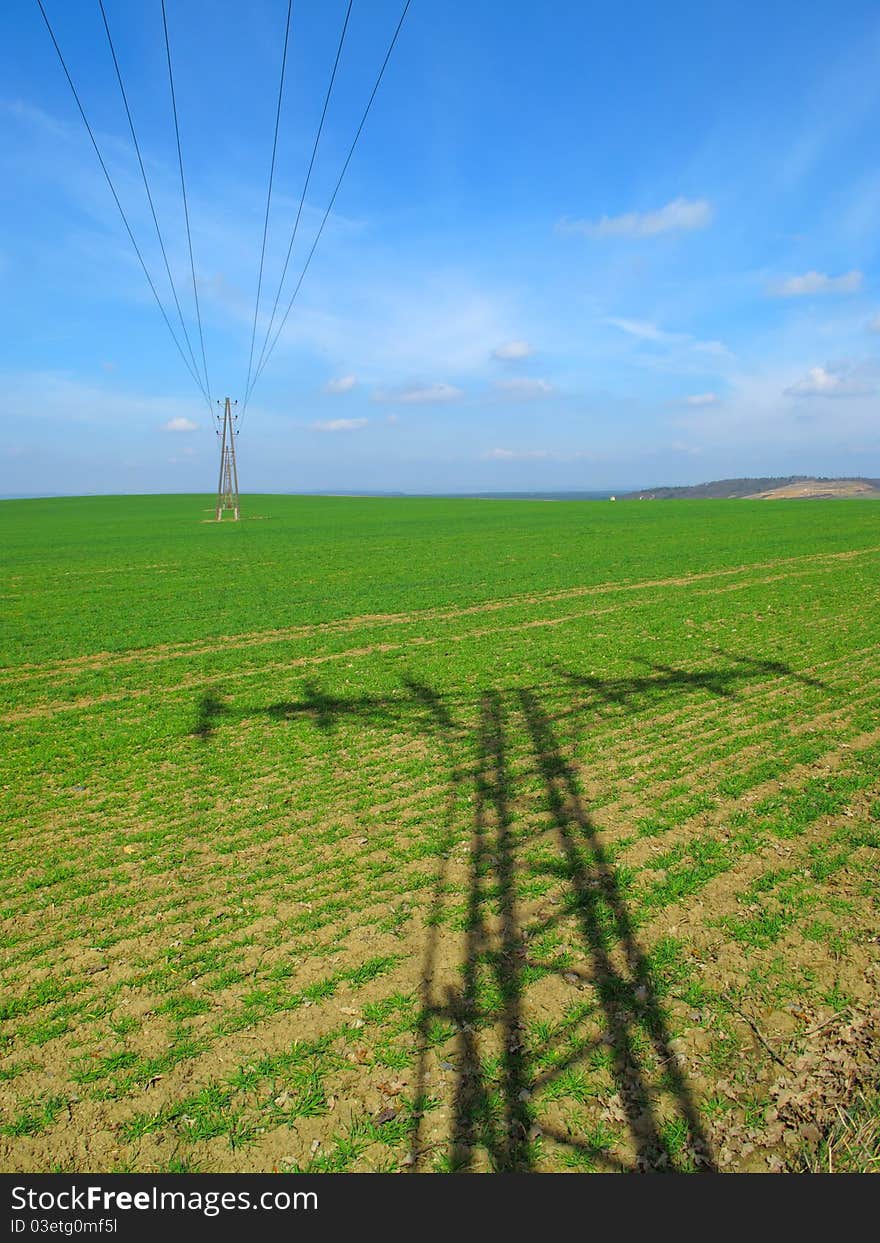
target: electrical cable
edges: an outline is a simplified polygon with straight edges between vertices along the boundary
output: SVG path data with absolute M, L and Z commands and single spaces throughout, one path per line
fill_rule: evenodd
M 88 120 L 52 27 L 41 0 L 36 0 L 79 112 L 132 245 L 165 323 L 184 364 L 197 386 L 202 387 L 199 377 L 191 366 L 175 333 L 137 243 L 102 154 Z
M 281 334 L 308 269 L 331 211 L 383 77 L 407 13 L 411 0 L 406 0 L 403 9 L 372 91 L 321 223 L 282 320 L 262 363 L 257 370 L 245 398 L 242 416 L 246 410 L 249 397 L 267 364 Z
M 293 0 L 288 0 L 288 6 L 275 123 L 262 241 L 254 316 L 247 377 L 245 391 L 249 388 L 252 372 L 254 350 L 261 293 L 271 200 L 277 149 L 278 134 L 283 93 Z
M 99 6 L 129 126 L 161 252 L 181 327 L 188 350 L 193 369 L 197 370 L 197 364 L 183 315 L 158 219 L 139 143 L 135 129 L 122 76 L 103 1 L 99 0 Z M 214 413 L 204 385 L 199 384 L 213 419 Z
M 180 137 L 178 112 L 176 102 L 165 0 L 161 0 L 164 34 L 176 140 L 185 220 L 194 295 L 205 384 L 210 402 L 211 391 L 206 358 L 204 339 L 194 262 L 187 197 Z
M 353 0 L 349 0 L 325 99 L 295 220 L 269 322 L 263 342 L 257 367 L 258 371 L 263 361 L 274 323 L 301 217 L 330 100 L 353 5 Z M 246 395 L 250 392 L 250 368 L 246 388 Z

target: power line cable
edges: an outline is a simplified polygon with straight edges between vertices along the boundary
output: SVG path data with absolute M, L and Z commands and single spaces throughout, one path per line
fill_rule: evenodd
M 177 148 L 184 212 L 195 303 L 205 384 L 210 402 L 210 385 L 207 366 L 202 323 L 195 272 L 187 198 L 179 128 L 179 122 L 176 102 L 165 0 L 161 0 L 164 33 Z
M 318 231 L 276 334 L 262 363 L 255 375 L 245 399 L 245 409 L 251 393 L 267 364 L 281 334 L 308 269 L 339 191 L 341 185 L 385 72 L 408 10 L 411 0 L 406 0 L 401 15 L 367 104 Z
M 254 350 L 261 293 L 271 200 L 275 166 L 280 117 L 283 93 L 293 0 L 288 0 L 288 4 L 275 124 L 262 241 L 258 281 L 248 368 L 245 391 L 249 388 L 252 372 Z
M 263 361 L 274 323 L 300 221 L 305 199 L 308 189 L 337 71 L 353 5 L 353 0 L 349 0 L 330 78 L 305 180 L 298 207 L 293 229 L 267 329 L 263 342 L 257 367 L 258 372 Z M 246 388 L 245 409 L 250 388 L 250 368 Z
M 183 315 L 158 219 L 129 105 L 128 100 L 103 1 L 99 0 L 99 6 L 128 122 L 161 252 L 181 327 L 188 350 L 193 369 L 197 370 L 197 364 Z M 204 385 L 200 382 L 201 389 L 213 418 L 214 413 Z
M 184 364 L 196 384 L 201 388 L 201 381 L 191 366 L 175 333 L 137 243 L 107 167 L 88 120 L 52 27 L 41 0 L 36 0 L 61 65 L 66 77 L 81 117 L 130 240 L 161 314 Z

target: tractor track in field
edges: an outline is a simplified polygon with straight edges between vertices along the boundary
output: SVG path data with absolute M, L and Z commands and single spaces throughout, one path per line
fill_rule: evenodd
M 344 660 L 359 659 L 373 655 L 433 647 L 446 643 L 458 644 L 503 634 L 514 634 L 536 629 L 550 629 L 582 620 L 583 614 L 571 614 L 556 618 L 532 620 L 507 626 L 483 628 L 458 634 L 432 637 L 420 636 L 394 643 L 377 644 L 264 664 L 248 669 L 222 672 L 224 683 L 234 682 L 239 683 L 263 675 L 316 667 Z M 0 726 L 49 717 L 62 713 L 87 711 L 113 704 L 149 698 L 167 699 L 216 686 L 218 675 L 214 674 L 179 681 L 169 686 L 134 687 L 97 696 L 43 703 L 13 710 L 0 718 Z M 838 658 L 810 667 L 817 672 L 844 659 Z M 753 694 L 756 683 L 741 687 L 738 695 Z M 757 685 L 771 685 L 782 677 L 781 673 Z M 678 712 L 666 714 L 666 719 L 675 720 Z M 695 665 L 691 671 L 699 674 L 701 666 Z M 575 715 L 582 709 L 574 708 L 568 714 Z M 871 650 L 870 646 L 859 651 L 863 654 Z M 656 723 L 662 719 L 655 715 L 652 719 Z M 851 651 L 845 659 L 853 660 Z
M 663 741 L 649 744 L 646 735 L 630 741 L 630 718 L 611 713 L 603 718 L 606 726 L 597 745 L 605 758 L 598 766 L 605 779 L 597 786 L 596 756 L 582 751 L 575 738 L 568 745 L 573 761 L 596 794 L 618 779 L 613 774 L 623 764 L 641 759 L 651 770 L 679 752 L 692 736 L 698 735 L 704 747 L 690 752 L 690 765 L 697 764 L 699 772 L 720 770 L 751 753 L 748 747 L 733 757 L 723 757 L 701 764 L 703 750 L 711 757 L 716 741 L 730 727 L 730 703 L 707 702 L 698 713 L 692 706 L 687 713 L 680 711 L 651 717 L 652 731 L 661 731 Z M 446 780 L 422 786 L 417 793 L 395 795 L 395 784 L 386 784 L 382 801 L 362 809 L 359 815 L 373 821 L 423 806 L 426 799 L 440 796 L 446 787 Z M 294 820 L 296 833 L 320 831 L 320 823 L 314 822 L 304 808 L 288 807 L 289 799 L 280 797 L 291 788 L 283 776 L 263 778 L 264 797 L 273 798 L 272 809 L 288 826 Z M 863 696 L 843 707 L 810 718 L 810 724 L 791 730 L 801 735 L 833 720 L 843 724 L 853 711 L 863 711 L 869 702 L 864 695 L 878 686 L 876 677 L 862 685 Z M 775 685 L 777 678 L 743 687 L 737 699 L 740 710 L 750 703 L 754 709 L 788 695 L 788 688 Z M 385 740 L 358 757 L 358 784 L 369 782 L 372 768 L 386 768 L 388 758 L 394 756 L 397 743 Z M 631 810 L 636 791 L 602 805 L 603 812 Z M 319 759 L 298 770 L 301 780 L 309 782 L 312 774 L 325 768 L 325 761 Z M 840 664 L 852 671 L 852 655 L 815 666 L 817 672 L 826 672 Z M 118 831 L 131 819 L 133 825 L 140 823 L 140 814 L 135 810 L 130 817 L 113 819 Z M 580 708 L 550 715 L 555 722 L 580 714 Z M 465 754 L 455 766 L 463 773 L 470 768 Z M 410 781 L 404 777 L 396 785 L 403 792 L 410 790 Z M 652 784 L 652 789 L 667 788 L 673 778 Z M 229 810 L 221 805 L 212 814 L 223 818 Z M 58 824 L 45 829 L 57 840 Z M 104 813 L 89 812 L 88 819 L 101 819 Z M 514 761 L 515 770 L 526 761 Z M 869 657 L 872 649 L 866 649 L 862 656 Z M 467 733 L 467 724 L 462 724 L 463 735 Z M 609 770 L 608 755 L 614 758 Z M 761 722 L 752 722 L 755 730 Z
M 725 825 L 732 815 L 785 788 L 801 785 L 814 776 L 836 772 L 849 758 L 880 743 L 880 729 L 851 736 L 848 741 L 828 750 L 811 762 L 794 764 L 778 777 L 754 785 L 739 795 L 719 800 L 711 810 L 700 811 L 659 834 L 630 841 L 614 864 L 651 870 L 652 856 L 667 851 L 678 842 L 704 838 Z M 300 871 L 287 872 L 283 881 L 286 888 L 309 882 L 317 863 L 325 862 L 333 872 L 336 859 L 356 855 L 366 860 L 381 855 L 381 848 L 369 841 L 363 850 L 355 839 L 364 835 L 353 828 L 348 841 L 313 844 L 312 852 Z M 596 809 L 595 825 L 609 843 L 633 828 L 623 806 L 611 804 Z M 142 937 L 149 937 L 156 913 L 150 908 L 143 911 L 139 923 L 114 946 L 114 958 L 124 945 L 126 959 L 138 950 Z M 210 843 L 201 841 L 187 861 L 185 875 L 194 879 L 203 874 L 199 859 L 206 863 L 217 858 Z M 387 900 L 375 891 L 378 877 L 372 874 L 356 894 L 370 905 L 381 905 Z M 124 863 L 129 885 L 135 892 L 145 893 L 137 856 Z M 334 890 L 332 878 L 321 891 L 302 890 L 292 906 L 301 906 L 307 893 L 309 902 L 319 903 Z M 519 813 L 540 837 L 550 831 L 541 813 L 528 810 Z M 403 866 L 396 864 L 398 876 L 408 875 L 416 879 L 425 872 L 425 862 L 417 859 Z M 43 911 L 18 911 L 14 917 L 27 923 L 43 921 Z M 520 776 L 526 774 L 549 756 L 526 756 Z M 236 854 L 236 860 L 262 854 L 266 848 L 263 844 Z M 191 896 L 187 905 L 197 909 L 207 896 L 208 890 Z M 162 876 L 152 877 L 148 891 L 159 895 L 163 886 Z M 105 923 L 91 929 L 91 937 L 99 937 L 104 927 L 113 926 L 112 914 Z M 182 928 L 187 924 L 187 910 L 175 907 L 175 915 Z M 279 833 L 278 838 L 296 844 L 297 832 Z M 582 777 L 581 765 L 574 757 L 566 762 Z M 74 898 L 60 901 L 59 912 L 80 899 Z M 262 918 L 255 907 L 248 931 Z M 441 795 L 445 787 L 439 783 L 434 792 Z M 105 870 L 118 873 L 119 864 Z M 239 935 L 241 930 L 232 929 L 231 936 Z
M 599 764 L 610 780 L 607 755 L 613 756 L 614 768 L 642 757 L 650 769 L 674 754 L 695 734 L 711 749 L 730 724 L 731 702 L 711 700 L 701 705 L 650 716 L 650 732 L 632 739 L 631 716 L 614 711 L 592 709 L 594 744 L 606 758 Z M 259 781 L 266 797 L 274 798 L 273 809 L 284 816 L 287 823 L 296 820 L 298 832 L 316 827 L 304 808 L 289 807 L 289 798 L 276 799 L 290 790 L 285 777 L 268 774 Z M 422 805 L 431 794 L 439 794 L 446 786 L 442 783 L 420 788 L 418 793 L 402 798 L 389 797 L 393 791 L 388 786 L 384 800 L 363 810 L 363 815 L 376 819 Z M 746 684 L 736 694 L 740 714 L 747 705 L 758 706 L 777 701 L 791 693 L 787 685 L 778 685 L 779 677 Z M 400 742 L 397 734 L 392 738 L 384 738 L 356 756 L 360 783 L 370 780 L 369 771 L 378 766 L 386 768 L 389 757 L 397 758 Z M 864 692 L 876 687 L 876 678 L 862 684 L 863 696 L 855 702 L 849 695 L 846 706 L 824 713 L 791 730 L 796 734 L 806 733 L 827 719 L 844 719 L 855 710 L 865 710 Z M 827 676 L 840 667 L 851 673 L 873 659 L 873 647 L 862 649 L 862 661 L 853 664 L 854 652 L 813 666 L 813 672 Z M 570 743 L 583 776 L 593 778 L 598 757 L 582 750 L 576 737 Z M 326 759 L 318 756 L 298 768 L 300 779 L 308 782 L 326 767 Z M 558 713 L 551 707 L 551 717 L 556 723 L 583 715 L 587 705 L 576 705 Z M 114 811 L 114 823 L 118 830 L 127 823 L 140 824 L 142 814 L 136 810 L 121 819 Z M 52 823 L 30 840 L 37 841 L 47 836 L 56 841 L 60 825 Z M 89 810 L 86 819 L 100 822 L 106 813 L 100 809 Z M 211 814 L 223 818 L 229 810 L 221 803 Z M 461 721 L 459 744 L 468 731 L 468 722 Z M 595 725 L 602 722 L 601 741 L 595 742 Z M 245 710 L 242 720 L 254 721 L 254 715 Z M 660 733 L 663 739 L 649 744 L 650 736 Z M 185 812 L 180 822 L 185 823 L 191 813 Z M 691 752 L 691 762 L 698 758 L 699 752 Z M 457 767 L 468 766 L 464 756 Z M 78 833 L 85 827 L 80 816 Z
M 95 1137 L 100 1148 L 156 1164 L 152 1137 L 121 1143 L 120 1126 L 136 1116 L 154 1115 L 197 1092 L 227 1081 L 223 1072 L 289 1049 L 293 1032 L 298 1040 L 310 1040 L 349 1026 L 364 1004 L 396 992 L 411 993 L 418 989 L 422 949 L 431 928 L 418 916 L 401 938 L 387 934 L 376 945 L 343 946 L 333 965 L 357 963 L 368 949 L 371 954 L 393 944 L 398 956 L 398 964 L 366 987 L 346 990 L 310 1006 L 282 1010 L 243 1030 L 213 1034 L 211 1013 L 201 1016 L 191 1029 L 195 1037 L 206 1036 L 210 1043 L 192 1056 L 183 1058 L 156 1080 L 108 1101 L 91 1096 L 77 1102 L 42 1135 L 15 1144 L 16 1160 L 28 1153 L 38 1166 L 49 1143 L 54 1154 L 64 1151 L 67 1160 L 82 1164 L 94 1151 L 90 1141 Z M 756 961 L 727 939 L 719 925 L 724 916 L 739 912 L 739 898 L 751 881 L 763 874 L 778 845 L 768 842 L 762 850 L 751 854 L 704 885 L 696 902 L 691 897 L 669 903 L 638 931 L 638 943 L 643 954 L 665 935 L 683 936 L 704 963 L 706 982 L 725 991 L 744 986 Z M 798 842 L 782 843 L 782 853 L 791 867 L 807 859 L 810 847 L 825 840 L 835 827 L 836 816 L 820 818 Z M 685 1029 L 678 1045 L 700 1097 L 705 1091 L 698 1026 Z M 549 996 L 558 1010 L 571 994 L 561 969 L 543 979 L 529 1006 L 546 1012 Z M 544 898 L 519 903 L 520 923 L 556 921 L 553 905 Z M 44 1066 L 35 1066 L 19 1078 L 18 1091 L 44 1091 Z M 456 959 L 461 934 L 444 929 L 439 935 L 445 946 L 443 961 Z M 783 1049 L 797 1042 L 797 1032 L 778 1031 L 765 1020 L 765 1032 Z M 366 1071 L 355 1075 L 355 1068 L 334 1072 L 334 1086 L 352 1077 L 351 1090 L 360 1092 Z M 861 950 L 847 972 L 856 984 L 860 967 L 877 958 L 870 946 Z M 578 966 L 579 990 L 596 987 L 593 969 L 587 960 Z M 61 1067 L 69 1056 L 63 1039 L 41 1061 Z M 243 1160 L 248 1169 L 278 1137 L 267 1135 Z M 446 879 L 464 885 L 465 861 L 453 860 Z M 295 980 L 298 993 L 319 975 L 313 967 Z M 238 1159 L 231 1154 L 221 1159 L 224 1168 Z M 767 1056 L 765 1048 L 755 1050 L 760 1064 Z M 366 1028 L 363 1039 L 373 1041 L 376 1035 Z M 217 1010 L 223 1010 L 223 994 L 217 994 Z M 753 1039 L 742 1023 L 744 1039 Z M 333 1089 L 345 1099 L 344 1088 Z M 295 1136 L 284 1139 L 290 1146 Z
M 86 711 L 92 708 L 144 697 L 170 697 L 215 685 L 219 676 L 226 682 L 239 682 L 265 674 L 315 667 L 344 660 L 361 659 L 370 656 L 479 640 L 497 635 L 522 633 L 530 630 L 549 629 L 616 612 L 627 606 L 620 604 L 606 609 L 568 614 L 556 617 L 531 619 L 506 625 L 469 630 L 459 634 L 417 635 L 396 641 L 390 641 L 268 662 L 244 669 L 218 671 L 193 678 L 186 678 L 166 686 L 133 687 L 100 695 L 43 702 L 13 710 L 0 717 L 0 726 L 67 712 Z
M 31 569 L 8 580 L 11 646 L 0 660 L 0 883 L 0 1170 L 175 1172 L 681 1171 L 793 1168 L 805 1113 L 778 1139 L 778 1067 L 791 1067 L 880 988 L 876 885 L 880 855 L 880 532 L 864 506 L 705 512 L 657 508 L 632 528 L 612 505 L 604 523 L 578 524 L 531 506 L 462 541 L 454 524 L 345 529 L 315 527 L 310 561 L 298 557 L 302 524 L 254 551 L 221 543 L 209 562 L 157 529 L 127 541 L 123 524 L 79 547 L 34 532 L 9 551 Z M 217 573 L 244 591 L 216 604 Z
M 393 944 L 395 952 L 414 947 L 397 966 L 368 988 L 319 1002 L 306 1010 L 301 1005 L 258 1020 L 248 1030 L 214 1034 L 211 1011 L 189 1027 L 195 1040 L 208 1039 L 208 1045 L 169 1068 L 160 1080 L 106 1102 L 89 1095 L 69 1109 L 40 1137 L 15 1143 L 17 1158 L 30 1149 L 37 1165 L 50 1144 L 53 1152 L 67 1151 L 70 1159 L 83 1161 L 94 1136 L 100 1148 L 152 1160 L 153 1140 L 132 1142 L 120 1149 L 119 1126 L 130 1118 L 174 1105 L 181 1097 L 221 1081 L 222 1067 L 248 1063 L 255 1055 L 255 1040 L 261 1056 L 288 1047 L 292 1030 L 298 1039 L 335 1030 L 353 1011 L 342 1007 L 349 998 L 358 1012 L 366 1000 L 417 987 L 418 950 L 430 930 L 418 916 L 402 936 L 379 934 L 367 944 L 339 939 L 339 922 L 326 926 L 316 940 L 339 944 L 336 962 L 354 963 Z M 839 815 L 820 818 L 798 842 L 769 842 L 705 884 L 696 894 L 660 909 L 639 932 L 639 944 L 646 950 L 663 935 L 687 933 L 689 942 L 707 959 L 707 978 L 714 979 L 720 946 L 725 953 L 723 988 L 745 977 L 750 964 L 741 953 L 731 955 L 724 934 L 717 929 L 718 919 L 739 909 L 737 899 L 749 881 L 761 875 L 777 855 L 790 865 L 805 856 L 809 846 L 824 840 L 839 820 Z M 151 942 L 152 919 L 147 919 L 132 939 L 127 937 L 110 951 L 109 970 L 95 977 L 95 988 L 102 990 L 115 981 L 125 986 L 123 966 L 140 944 L 144 950 Z M 68 1046 L 75 1033 L 49 1042 L 34 1069 L 20 1077 L 15 1092 L 31 1091 L 34 1096 L 45 1090 L 45 1068 L 64 1066 L 69 1060 Z M 834 770 L 848 754 L 868 748 L 880 738 L 880 730 L 860 735 L 808 765 L 794 766 L 785 775 L 786 781 Z M 267 952 L 249 950 L 240 966 L 254 970 L 298 952 L 296 938 Z M 539 1012 L 546 1008 L 548 995 L 563 1005 L 568 994 L 561 969 L 541 984 Z M 557 918 L 544 899 L 521 899 L 518 910 L 521 922 Z M 251 937 L 261 929 L 279 925 L 279 915 L 261 914 L 256 908 L 246 928 L 229 930 L 232 937 Z M 463 891 L 467 878 L 467 859 L 452 858 L 445 870 L 447 887 Z M 386 899 L 372 889 L 360 895 L 367 901 L 356 909 L 357 927 L 362 927 L 369 909 L 381 909 Z M 212 1013 L 235 1013 L 236 989 L 213 994 Z M 290 984 L 298 994 L 326 968 L 319 959 Z M 707 829 L 705 816 L 699 815 L 677 829 L 672 836 L 689 838 Z M 761 785 L 730 801 L 729 809 L 750 804 L 766 788 Z M 700 1049 L 685 1031 L 684 1046 L 698 1074 Z M 454 956 L 461 934 L 446 929 L 439 934 Z M 578 970 L 581 988 L 594 988 L 588 963 Z M 352 1091 L 361 1092 L 365 1077 L 353 1071 Z M 244 1161 L 259 1160 L 264 1149 L 262 1140 Z M 609 836 L 606 827 L 597 818 L 596 827 L 603 840 Z M 149 993 L 140 988 L 141 1005 L 149 1005 Z M 553 827 L 547 824 L 541 837 L 553 839 Z M 161 1050 L 161 1030 L 149 1037 Z M 68 970 L 82 962 L 77 955 Z M 218 948 L 228 940 L 221 934 Z
M 611 791 L 616 781 L 623 780 L 624 790 L 620 797 L 600 801 L 596 808 L 597 822 L 606 830 L 629 832 L 634 818 L 651 810 L 640 803 L 641 795 L 638 789 L 631 792 L 625 789 L 626 779 L 615 779 L 607 764 L 601 766 L 604 772 L 597 773 L 594 758 L 579 753 L 576 745 L 566 747 L 571 752 L 571 761 L 590 791 L 591 800 Z M 406 780 L 399 784 L 400 793 L 395 795 L 394 786 L 387 786 L 383 801 L 359 812 L 359 819 L 352 821 L 352 834 L 363 836 L 365 823 L 380 820 L 384 824 L 391 817 L 399 823 L 401 816 L 410 811 L 418 813 L 418 810 L 442 798 L 449 785 L 445 780 L 425 785 L 417 794 L 407 794 L 409 783 Z M 283 799 L 274 801 L 272 822 L 278 826 L 277 840 L 290 840 L 292 843 L 306 831 L 310 839 L 319 839 L 325 822 L 309 817 L 304 810 L 286 809 Z M 689 716 L 686 722 L 678 719 L 675 738 L 670 738 L 667 731 L 665 744 L 649 753 L 648 761 L 651 767 L 674 754 L 695 732 L 705 739 L 708 720 L 716 718 L 724 712 L 724 706 L 710 706 L 710 710 L 695 721 Z M 616 764 L 634 756 L 637 758 L 644 748 L 644 740 L 640 740 L 621 751 L 617 735 L 628 735 L 629 729 L 625 722 L 604 739 L 603 750 L 612 755 Z M 702 763 L 695 752 L 691 756 L 693 771 L 705 775 L 712 771 L 721 771 L 742 763 L 743 755 L 749 753 L 749 748 L 737 755 Z M 133 853 L 131 858 L 120 858 L 117 864 L 107 865 L 108 875 L 118 872 L 120 864 L 131 885 L 136 887 L 143 882 L 139 878 L 138 857 L 142 849 L 136 844 L 129 848 Z M 75 828 L 65 819 L 65 841 L 73 830 L 80 845 L 92 839 L 94 832 L 80 819 Z M 325 851 L 318 840 L 314 842 L 317 858 L 325 854 L 328 864 L 341 849 L 345 853 L 345 843 L 328 842 Z M 241 849 L 235 848 L 236 858 L 258 858 L 267 847 L 262 842 L 248 848 L 245 835 Z M 51 840 L 56 849 L 60 844 L 57 825 L 38 831 L 33 842 Z M 42 866 L 27 867 L 19 871 L 19 880 L 27 886 L 31 879 L 38 879 L 42 872 Z M 813 727 L 832 720 L 844 723 L 847 711 L 840 709 L 833 713 L 826 713 L 813 721 Z M 217 858 L 208 840 L 194 847 L 195 857 Z M 13 905 L 6 910 L 10 918 L 25 895 L 25 890 L 7 893 Z M 63 907 L 76 902 L 84 903 L 83 909 L 88 909 L 88 900 L 76 896 L 69 898 L 59 893 L 57 899 Z M 513 776 L 528 771 L 528 760 L 516 759 L 511 770 Z M 664 843 L 676 840 L 680 832 L 687 832 L 677 826 L 662 833 Z M 127 817 L 122 822 L 114 818 L 116 838 L 122 833 L 122 840 L 117 843 L 121 851 Z M 793 767 L 780 775 L 779 779 L 765 783 L 768 790 L 797 770 Z M 766 700 L 761 687 L 752 688 L 756 707 Z M 673 779 L 662 781 L 651 786 L 654 792 L 668 787 Z M 136 808 L 133 814 L 132 827 L 140 826 L 143 822 Z M 364 854 L 368 859 L 379 846 L 372 842 Z M 863 701 L 848 705 L 852 709 L 864 711 Z M 714 731 L 713 736 L 724 728 L 723 717 Z M 218 808 L 215 814 L 223 818 L 226 809 Z M 463 768 L 459 765 L 460 773 L 469 770 L 466 760 Z M 30 921 L 22 909 L 18 917 Z M 276 787 L 282 792 L 286 787 L 283 781 Z M 764 789 L 764 785 L 751 788 L 752 791 Z M 359 770 L 366 781 L 368 778 L 361 767 Z M 292 883 L 297 879 L 292 874 L 288 879 Z M 95 821 L 93 812 L 88 818 Z M 103 867 L 95 875 L 103 874 Z M 103 823 L 98 815 L 97 824 Z M 821 755 L 814 763 L 821 762 Z
M 696 839 L 724 826 L 734 813 L 749 809 L 755 804 L 789 787 L 796 787 L 815 777 L 829 775 L 837 771 L 850 757 L 870 749 L 880 743 L 880 729 L 858 734 L 839 747 L 830 749 L 813 761 L 793 765 L 778 777 L 757 784 L 738 796 L 720 800 L 711 811 L 700 812 L 678 825 L 673 826 L 658 835 L 641 838 L 627 847 L 619 858 L 625 864 L 641 868 L 650 867 L 650 855 L 668 852 L 671 847 L 682 841 Z
M 580 619 L 580 613 L 557 618 L 533 620 L 508 626 L 487 628 L 462 634 L 429 637 L 420 635 L 396 642 L 386 642 L 346 649 L 336 652 L 305 656 L 260 665 L 250 669 L 224 672 L 224 680 L 237 682 L 263 674 L 318 666 L 346 659 L 354 659 L 424 647 L 434 647 L 443 643 L 459 643 L 505 633 L 515 633 L 531 629 L 550 628 Z M 144 697 L 169 697 L 212 686 L 217 682 L 217 673 L 208 676 L 187 679 L 170 686 L 137 688 L 67 701 L 55 701 L 17 710 L 0 718 L 0 724 L 8 724 L 70 711 L 79 711 Z
M 118 653 L 104 652 L 69 658 L 49 664 L 24 664 L 0 669 L 0 682 L 23 682 L 43 677 L 61 676 L 92 670 L 102 671 L 124 665 L 156 663 L 293 640 L 347 633 L 361 629 L 416 625 L 423 622 L 454 621 L 460 618 L 485 613 L 617 593 L 628 593 L 673 587 L 687 587 L 693 584 L 787 566 L 804 566 L 806 572 L 826 564 L 880 554 L 880 546 L 838 552 L 811 554 L 722 568 L 666 578 L 641 580 L 631 583 L 607 583 L 513 596 L 460 607 L 426 609 L 405 613 L 371 613 L 325 622 L 220 636 L 209 642 L 198 640 L 133 649 Z M 784 580 L 789 575 L 779 575 L 756 583 Z

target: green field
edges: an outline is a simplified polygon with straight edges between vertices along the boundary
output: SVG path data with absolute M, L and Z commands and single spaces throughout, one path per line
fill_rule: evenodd
M 879 966 L 877 891 L 880 826 L 880 506 L 873 502 L 536 502 L 245 497 L 243 523 L 213 524 L 209 497 L 175 496 L 2 502 L 0 641 L 3 991 L 0 1006 L 0 1168 L 7 1170 L 577 1170 L 794 1168 L 824 1141 L 780 1090 L 803 1056 L 876 1003 Z

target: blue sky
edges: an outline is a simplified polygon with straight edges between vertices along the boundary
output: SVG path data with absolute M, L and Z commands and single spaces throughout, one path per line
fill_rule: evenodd
M 619 488 L 747 474 L 880 474 L 880 161 L 880 15 L 876 3 L 616 3 L 413 0 L 398 45 L 293 311 L 243 420 L 238 446 L 243 490 L 487 490 Z M 5 401 L 0 493 L 211 490 L 218 449 L 206 407 L 175 351 L 128 241 L 34 2 L 13 0 L 0 19 L 0 367 Z M 166 0 L 212 394 L 242 398 L 247 370 L 286 0 Z M 195 326 L 158 0 L 105 0 L 182 306 Z M 344 14 L 346 0 L 297 0 L 294 13 L 264 280 L 263 331 L 280 274 Z M 167 305 L 171 304 L 96 0 L 44 0 L 148 265 Z M 401 9 L 401 0 L 356 0 L 291 266 L 299 274 Z

